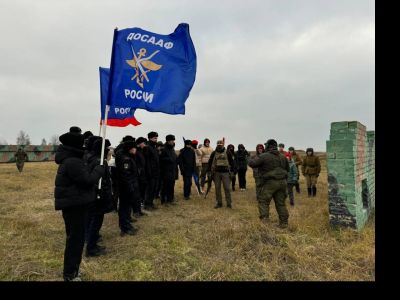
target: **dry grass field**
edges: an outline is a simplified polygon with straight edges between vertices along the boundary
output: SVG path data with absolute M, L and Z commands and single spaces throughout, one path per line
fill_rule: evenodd
M 160 208 L 137 220 L 138 235 L 120 237 L 116 212 L 107 214 L 102 228 L 103 242 L 108 251 L 108 255 L 92 258 L 84 257 L 81 265 L 82 279 L 92 281 L 160 281 L 204 281 L 243 280 L 292 281 L 375 281 L 375 220 L 373 215 L 364 229 L 359 232 L 349 229 L 333 229 L 329 227 L 325 160 L 323 160 L 323 170 L 319 178 L 317 198 L 307 198 L 304 179 L 301 178 L 301 194 L 295 194 L 295 208 L 289 207 L 289 227 L 286 231 L 277 227 L 278 221 L 274 206 L 271 207 L 272 224 L 266 225 L 260 224 L 251 169 L 247 172 L 248 188 L 247 192 L 233 191 L 233 211 L 225 207 L 217 210 L 213 208 L 215 199 L 214 187 L 205 200 L 192 193 L 192 199 L 188 201 L 183 200 L 182 180 L 177 181 L 175 192 L 178 205 Z M 53 195 L 54 181 L 57 165 L 53 162 L 26 163 L 23 173 L 19 174 L 15 164 L 0 164 L 0 281 L 62 281 L 62 269 L 65 240 L 64 224 L 60 211 L 55 211 Z

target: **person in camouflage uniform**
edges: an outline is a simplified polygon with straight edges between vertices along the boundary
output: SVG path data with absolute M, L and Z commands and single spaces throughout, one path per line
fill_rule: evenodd
M 255 180 L 256 190 L 256 198 L 258 201 L 261 190 L 263 181 L 259 174 L 258 169 L 259 168 L 253 168 L 253 176 Z M 256 158 L 260 156 L 264 151 L 265 150 L 263 145 L 262 144 L 258 144 L 256 147 L 256 155 L 251 158 Z
M 308 197 L 316 196 L 317 188 L 316 189 L 317 179 L 321 171 L 321 166 L 320 161 L 318 157 L 314 155 L 314 151 L 313 148 L 307 148 L 306 152 L 306 156 L 303 161 L 302 168 L 302 173 L 304 177 L 305 175 L 307 185 L 308 193 Z
M 19 148 L 15 154 L 14 156 L 15 156 L 16 161 L 16 165 L 20 173 L 22 172 L 24 166 L 24 162 L 28 160 L 28 157 L 26 153 L 22 148 L 23 147 L 19 147 Z
M 289 165 L 285 156 L 278 151 L 276 140 L 270 139 L 265 143 L 266 149 L 264 153 L 257 157 L 250 160 L 248 165 L 253 168 L 258 168 L 259 174 L 263 181 L 258 200 L 259 216 L 260 220 L 265 223 L 269 221 L 269 206 L 273 197 L 275 205 L 279 218 L 279 227 L 286 228 L 288 224 L 289 213 L 286 207 L 285 200 L 288 194 L 287 191 L 287 178 L 289 170 Z

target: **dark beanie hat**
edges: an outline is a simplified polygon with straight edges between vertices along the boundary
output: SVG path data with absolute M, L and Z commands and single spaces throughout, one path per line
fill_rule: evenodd
M 122 142 L 131 141 L 135 141 L 135 138 L 130 135 L 127 135 L 122 138 Z
M 162 141 L 158 141 L 157 144 L 157 146 L 163 146 L 164 145 Z
M 203 145 L 204 144 L 207 142 L 210 143 L 210 141 L 207 137 L 206 139 L 205 137 Z
M 98 136 L 94 136 L 94 135 L 89 137 L 86 145 L 86 149 L 89 151 L 91 151 L 95 142 L 98 140 L 102 140 L 102 137 Z
M 69 132 L 72 133 L 80 133 L 78 134 L 82 133 L 82 131 L 79 127 L 75 126 L 71 126 L 73 127 L 70 127 Z
M 93 152 L 97 154 L 101 154 L 102 140 L 102 138 L 98 139 L 96 139 L 93 144 L 91 151 L 92 149 L 92 153 Z M 111 144 L 109 140 L 107 138 L 105 141 L 105 149 L 111 146 Z
M 91 131 L 87 131 L 83 133 L 84 139 L 86 139 L 90 137 L 91 136 L 93 136 L 93 133 Z
M 288 150 L 290 151 L 294 151 L 295 150 L 294 147 L 289 147 Z
M 167 142 L 173 140 L 175 140 L 175 136 L 171 134 L 170 134 L 166 136 L 166 140 Z
M 59 140 L 63 145 L 73 147 L 79 149 L 83 149 L 84 138 L 79 127 L 74 126 L 70 128 L 70 131 L 64 134 L 59 137 Z
M 284 148 L 286 146 L 282 143 L 281 143 L 277 146 Z
M 136 141 L 136 144 L 139 145 L 142 143 L 146 143 L 147 141 L 147 139 L 143 137 L 139 137 Z
M 314 153 L 314 152 L 313 148 L 307 148 L 306 152 L 310 152 Z
M 123 149 L 125 152 L 129 152 L 132 148 L 137 148 L 137 146 L 136 142 L 128 140 L 129 141 L 124 142 L 123 145 Z
M 158 137 L 158 133 L 153 131 L 151 132 L 149 132 L 148 135 L 148 139 L 150 139 L 154 137 Z
M 192 143 L 192 141 L 190 140 L 185 140 L 184 144 L 185 142 L 185 147 L 187 145 L 191 145 Z

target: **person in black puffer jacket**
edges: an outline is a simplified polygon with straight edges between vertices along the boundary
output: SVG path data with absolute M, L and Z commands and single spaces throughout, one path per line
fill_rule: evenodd
M 113 201 L 111 189 L 111 177 L 106 158 L 103 162 L 105 168 L 105 172 L 102 178 L 100 191 L 97 184 L 96 189 L 95 201 L 89 205 L 88 218 L 86 225 L 86 239 L 87 243 L 86 250 L 86 256 L 97 256 L 105 254 L 105 248 L 97 244 L 101 236 L 99 233 L 103 223 L 105 213 L 110 213 L 113 209 Z M 100 136 L 93 144 L 87 156 L 87 164 L 90 172 L 95 166 L 100 165 L 102 142 L 102 138 Z M 107 138 L 105 141 L 104 157 L 107 157 L 111 144 Z
M 55 181 L 55 210 L 61 210 L 65 224 L 66 234 L 66 243 L 64 255 L 64 263 L 63 276 L 65 281 L 76 281 L 80 280 L 78 275 L 85 239 L 85 224 L 87 213 L 88 205 L 95 201 L 95 186 L 106 170 L 103 166 L 96 165 L 90 173 L 83 159 L 84 154 L 83 149 L 84 138 L 79 127 L 70 127 L 70 132 L 64 134 L 59 137 L 61 144 L 57 149 L 55 157 L 55 162 L 59 165 Z
M 195 172 L 196 166 L 196 162 L 195 153 L 191 145 L 191 140 L 185 140 L 185 147 L 181 149 L 177 160 L 181 174 L 183 178 L 184 186 L 184 199 L 189 201 L 191 192 L 192 180 L 193 173 Z
M 233 166 L 230 171 L 231 180 L 232 186 L 232 191 L 235 191 L 236 178 L 237 170 L 236 162 L 235 157 L 235 148 L 233 144 L 229 144 L 227 147 L 227 151 L 230 152 L 230 153 L 232 157 L 234 162 Z
M 160 156 L 160 172 L 162 179 L 161 204 L 169 205 L 170 204 L 174 204 L 174 192 L 175 182 L 178 178 L 178 168 L 177 157 L 174 149 L 175 145 L 175 136 L 170 134 L 166 136 L 166 142 Z
M 249 157 L 249 154 L 242 143 L 238 145 L 238 150 L 235 154 L 235 163 L 238 171 L 239 187 L 241 191 L 247 190 L 246 189 L 246 179 L 247 165 Z

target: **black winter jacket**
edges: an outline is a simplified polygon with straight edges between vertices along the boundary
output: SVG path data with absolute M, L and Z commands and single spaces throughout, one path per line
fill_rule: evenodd
M 247 170 L 247 166 L 249 157 L 249 152 L 248 154 L 247 150 L 237 150 L 235 154 L 235 163 L 237 170 Z
M 78 149 L 60 144 L 55 155 L 55 162 L 59 165 L 55 181 L 55 189 L 54 193 L 55 199 L 55 210 L 61 210 L 69 207 L 86 205 L 94 201 L 95 197 L 95 186 L 100 178 L 104 173 L 104 166 L 95 166 L 90 173 L 83 159 L 84 152 Z
M 156 147 L 157 147 L 157 143 L 155 143 L 151 141 L 149 141 L 147 147 L 145 148 L 146 150 L 145 154 L 146 162 L 146 173 L 148 178 L 159 178 L 160 176 L 160 159 L 158 151 Z
M 134 157 L 128 154 L 123 151 L 118 151 L 116 155 L 116 164 L 118 175 L 118 184 L 120 195 L 124 195 L 135 196 L 139 193 L 139 178 L 137 166 Z
M 113 201 L 111 183 L 111 177 L 110 170 L 107 163 L 107 160 L 104 160 L 105 173 L 102 177 L 101 186 L 101 191 L 98 190 L 98 186 L 97 182 L 95 186 L 96 187 L 96 192 L 94 206 L 95 211 L 101 213 L 110 213 L 113 209 Z M 90 151 L 87 157 L 87 161 L 88 167 L 90 171 L 100 164 L 100 154 L 96 154 Z
M 191 174 L 195 171 L 196 165 L 196 161 L 194 149 L 186 147 L 182 149 L 181 148 L 178 158 L 178 162 L 181 173 L 183 176 L 188 175 L 193 175 Z
M 161 177 L 165 179 L 174 180 L 176 180 L 178 176 L 178 170 L 177 157 L 174 148 L 168 144 L 165 144 L 160 156 L 160 165 Z

